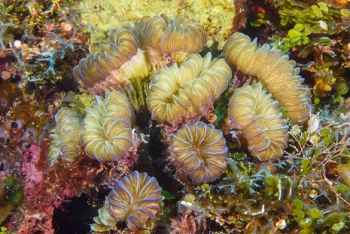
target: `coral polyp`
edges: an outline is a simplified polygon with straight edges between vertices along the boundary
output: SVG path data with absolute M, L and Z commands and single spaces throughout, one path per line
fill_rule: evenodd
M 152 118 L 160 122 L 175 125 L 179 123 L 184 122 L 189 119 L 196 118 L 206 115 L 209 111 L 213 109 L 213 103 L 223 92 L 228 86 L 232 75 L 231 70 L 224 60 L 220 59 L 211 59 L 211 54 L 209 53 L 203 58 L 199 55 L 190 55 L 184 62 L 179 65 L 175 64 L 170 67 L 164 67 L 156 72 L 150 87 L 150 94 L 147 103 L 149 109 L 152 114 Z
M 85 146 L 85 150 L 90 157 L 95 158 L 100 162 L 111 161 L 118 161 L 129 152 L 129 148 L 133 145 L 132 136 L 132 131 L 134 119 L 134 112 L 126 96 L 118 91 L 111 92 L 107 92 L 105 99 L 101 98 L 100 96 L 96 96 L 96 103 L 90 108 L 86 107 L 86 116 L 83 123 L 82 141 Z
M 141 27 L 140 32 L 142 40 L 142 44 L 147 46 L 160 52 L 164 54 L 169 54 L 177 52 L 186 53 L 197 53 L 201 51 L 204 47 L 206 42 L 206 35 L 203 24 L 194 21 L 185 16 L 178 19 L 176 15 L 172 21 L 166 14 L 162 14 L 151 17 L 146 17 L 142 18 L 141 23 Z
M 108 40 L 102 44 L 97 42 L 90 45 L 89 49 L 90 53 L 87 57 L 80 60 L 79 65 L 74 68 L 73 71 L 74 77 L 83 88 L 97 89 L 112 88 L 102 84 L 114 69 L 118 69 L 125 63 L 131 59 L 136 54 L 139 47 L 139 43 L 131 28 L 126 27 L 122 27 L 117 30 L 113 29 L 109 31 Z M 114 83 L 111 80 L 110 85 Z M 116 85 L 121 86 L 118 83 Z
M 156 179 L 147 175 L 147 173 L 140 173 L 137 171 L 134 172 L 124 177 L 116 183 L 116 185 L 109 194 L 103 207 L 99 211 L 99 219 L 102 224 L 106 226 L 112 226 L 116 224 L 116 222 L 122 221 L 126 221 L 129 228 L 140 228 L 144 227 L 146 222 L 149 218 L 154 219 L 156 214 L 160 209 L 160 202 L 164 199 L 161 195 L 161 190 Z
M 140 94 L 136 95 L 143 98 L 143 91 L 142 82 L 147 80 L 152 70 L 151 64 L 145 51 L 141 50 L 140 47 L 139 38 L 135 35 L 138 34 L 137 30 L 128 25 L 115 29 L 111 29 L 109 32 L 107 42 L 96 42 L 90 45 L 89 49 L 90 53 L 87 57 L 80 60 L 79 64 L 73 70 L 73 74 L 75 79 L 82 87 L 91 91 L 97 94 L 103 95 L 107 91 L 111 91 L 115 90 L 124 91 L 128 93 L 135 91 Z M 145 100 L 141 100 L 132 99 L 136 108 L 140 108 L 144 104 Z
M 67 107 L 62 107 L 55 116 L 55 120 L 57 125 L 50 135 L 51 144 L 49 148 L 48 155 L 48 159 L 51 165 L 55 163 L 59 157 L 68 162 L 73 162 L 78 157 L 81 145 L 81 140 L 80 135 L 82 131 L 82 126 L 83 116 L 77 111 L 71 108 Z
M 288 127 L 285 122 L 280 111 L 279 112 L 278 102 L 271 98 L 271 94 L 267 94 L 262 88 L 261 83 L 257 83 L 251 86 L 249 85 L 236 89 L 229 103 L 228 118 L 229 125 L 234 128 L 238 129 L 242 133 L 248 144 L 248 148 L 253 156 L 262 161 L 276 159 L 280 157 L 287 145 L 288 139 Z
M 228 150 L 225 139 L 221 131 L 214 128 L 214 126 L 209 125 L 199 122 L 199 123 L 191 125 L 184 124 L 175 134 L 170 135 L 170 150 L 173 159 L 178 168 L 186 173 L 193 180 L 200 183 L 211 182 L 219 178 L 226 167 L 227 162 L 226 157 Z
M 310 98 L 311 94 L 310 89 L 303 85 L 302 84 L 304 79 L 298 75 L 300 70 L 294 66 L 297 64 L 293 60 L 289 60 L 288 56 L 283 56 L 281 51 L 275 47 L 271 49 L 268 43 L 259 48 L 257 46 L 256 38 L 252 43 L 249 37 L 241 33 L 234 33 L 228 40 L 224 47 L 225 56 L 229 64 L 237 66 L 239 70 L 247 75 L 256 76 L 266 87 L 269 93 L 279 102 L 280 106 L 287 110 L 287 117 L 293 122 L 300 125 L 305 125 L 307 120 L 313 109 Z

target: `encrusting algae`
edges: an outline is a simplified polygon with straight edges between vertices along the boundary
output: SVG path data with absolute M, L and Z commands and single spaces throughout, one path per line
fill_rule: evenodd
M 86 0 L 79 2 L 78 7 L 84 9 L 82 13 L 82 20 L 85 24 L 89 24 L 94 32 L 92 40 L 100 40 L 110 28 L 120 27 L 129 23 L 142 20 L 143 17 L 150 18 L 157 14 L 162 13 L 171 17 L 177 15 L 177 19 L 185 17 L 203 24 L 203 28 L 209 37 L 209 46 L 216 42 L 222 47 L 225 41 L 230 35 L 234 27 L 235 16 L 241 12 L 242 8 L 238 7 L 236 1 L 216 0 L 218 1 L 201 0 L 167 1 L 147 1 L 123 0 L 118 2 L 107 0 L 102 0 L 97 3 L 93 0 Z M 161 18 L 164 16 L 156 16 L 156 18 Z

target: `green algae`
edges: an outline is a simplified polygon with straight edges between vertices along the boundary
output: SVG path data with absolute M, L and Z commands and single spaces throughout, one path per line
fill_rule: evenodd
M 1 197 L 1 200 L 5 205 L 16 206 L 20 205 L 24 196 L 22 185 L 22 182 L 17 178 L 13 176 L 8 176 L 2 181 L 1 186 L 5 187 L 4 191 Z
M 252 26 L 259 27 L 266 25 L 270 27 L 277 32 L 269 38 L 271 45 L 279 48 L 285 52 L 290 52 L 293 57 L 298 58 L 302 61 L 308 58 L 314 57 L 303 66 L 303 70 L 311 73 L 311 77 L 314 81 L 307 81 L 313 84 L 314 103 L 317 109 L 321 101 L 327 99 L 332 98 L 331 103 L 336 105 L 343 101 L 342 97 L 348 92 L 348 85 L 345 78 L 345 72 L 349 67 L 349 63 L 346 58 L 348 53 L 347 43 L 349 39 L 350 12 L 341 2 L 337 3 L 333 1 L 318 2 L 291 0 L 275 0 L 272 5 L 279 17 L 279 25 L 273 23 L 270 16 L 260 13 L 255 21 L 253 21 Z

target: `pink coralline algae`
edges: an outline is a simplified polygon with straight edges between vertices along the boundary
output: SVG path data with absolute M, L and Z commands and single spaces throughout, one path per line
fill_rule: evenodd
M 25 181 L 24 194 L 27 207 L 24 211 L 24 220 L 19 228 L 19 233 L 32 233 L 33 230 L 40 231 L 45 231 L 45 233 L 54 233 L 54 230 L 52 226 L 52 222 L 54 207 L 51 201 L 52 197 L 48 194 L 39 194 L 40 188 L 43 184 L 44 175 L 42 170 L 38 169 L 38 164 L 40 157 L 41 148 L 35 145 L 31 145 L 30 149 L 24 155 L 25 160 L 24 164 L 21 169 L 22 174 L 24 175 Z M 43 196 L 47 196 L 44 200 Z
M 32 144 L 26 153 L 24 153 L 24 157 L 25 161 L 21 169 L 21 172 L 25 181 L 24 191 L 25 203 L 25 208 L 23 211 L 24 219 L 18 229 L 18 233 L 33 233 L 37 232 L 44 233 L 54 233 L 55 231 L 53 227 L 53 214 L 55 208 L 59 208 L 62 204 L 64 199 L 70 199 L 75 195 L 74 190 L 68 188 L 67 186 L 60 191 L 56 191 L 56 193 L 52 193 L 46 189 L 46 176 L 44 172 L 48 169 L 48 164 L 42 165 L 42 161 L 46 160 L 45 156 L 41 154 L 42 147 Z
M 25 176 L 26 180 L 26 187 L 30 188 L 34 188 L 35 187 L 41 183 L 43 179 L 43 172 L 37 168 L 36 164 L 40 158 L 41 147 L 35 145 L 31 145 L 30 149 L 24 155 L 24 156 L 26 160 L 22 168 L 22 172 Z

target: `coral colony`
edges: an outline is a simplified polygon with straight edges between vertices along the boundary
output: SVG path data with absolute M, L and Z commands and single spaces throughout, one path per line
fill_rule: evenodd
M 76 226 L 89 224 L 89 231 L 99 233 L 205 233 L 210 231 L 215 233 L 346 233 L 349 229 L 350 194 L 349 119 L 344 110 L 348 110 L 350 105 L 344 101 L 332 112 L 313 107 L 310 88 L 299 74 L 300 68 L 280 49 L 266 44 L 260 45 L 245 34 L 237 32 L 232 34 L 223 45 L 222 51 L 214 44 L 207 46 L 208 34 L 205 25 L 186 17 L 159 15 L 142 17 L 138 20 L 110 30 L 106 39 L 91 43 L 88 54 L 71 70 L 80 91 L 57 97 L 65 104 L 49 113 L 55 113 L 54 124 L 48 126 L 50 134 L 43 135 L 42 149 L 33 143 L 25 150 L 21 173 L 6 173 L 3 159 L 0 165 L 0 233 L 53 233 L 61 228 L 63 232 L 70 233 L 64 224 L 58 224 L 57 210 L 62 210 L 62 215 L 73 197 L 88 196 L 89 217 Z M 0 128 L 0 134 L 6 145 L 7 139 L 17 139 L 18 144 L 32 133 L 19 122 L 8 123 Z M 321 14 L 328 15 L 324 4 L 318 4 Z M 254 25 L 268 24 L 261 19 Z M 74 229 L 77 234 L 87 231 Z M 343 17 L 350 17 L 347 13 L 343 11 Z M 34 3 L 33 10 L 40 10 Z

